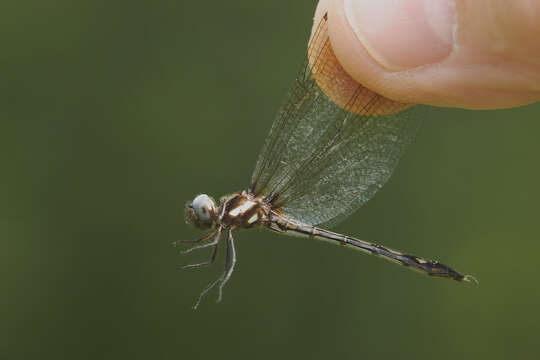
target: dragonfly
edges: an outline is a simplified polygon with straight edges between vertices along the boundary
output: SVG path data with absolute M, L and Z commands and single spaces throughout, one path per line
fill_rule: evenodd
M 221 241 L 226 242 L 225 268 L 221 276 L 203 290 L 193 308 L 198 307 L 202 299 L 217 285 L 219 290 L 217 301 L 221 301 L 223 289 L 231 277 L 237 259 L 233 234 L 234 230 L 259 227 L 283 234 L 313 238 L 357 249 L 431 276 L 469 282 L 476 281 L 471 275 L 464 275 L 444 264 L 334 232 L 326 229 L 340 222 L 372 198 L 390 177 L 406 149 L 412 142 L 421 122 L 412 105 L 395 102 L 360 85 L 350 78 L 336 60 L 329 40 L 327 26 L 328 16 L 326 13 L 312 35 L 304 63 L 288 96 L 274 121 L 259 156 L 249 185 L 241 191 L 221 198 L 218 204 L 210 195 L 200 194 L 186 205 L 186 222 L 209 232 L 199 239 L 174 241 L 174 246 L 184 242 L 200 243 L 183 252 L 187 253 L 204 248 L 213 248 L 209 261 L 181 266 L 184 270 L 214 264 Z

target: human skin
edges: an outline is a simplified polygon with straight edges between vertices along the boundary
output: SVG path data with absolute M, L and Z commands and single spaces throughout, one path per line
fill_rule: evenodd
M 520 106 L 540 100 L 540 0 L 321 0 L 317 7 L 314 22 L 315 29 L 324 13 L 328 12 L 328 31 L 331 43 L 337 59 L 346 72 L 357 82 L 386 97 L 400 102 L 472 109 L 496 109 Z

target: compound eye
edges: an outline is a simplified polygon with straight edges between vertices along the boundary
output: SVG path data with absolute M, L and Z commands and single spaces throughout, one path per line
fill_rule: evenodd
M 214 222 L 213 216 L 215 212 L 215 204 L 214 200 L 205 194 L 201 194 L 196 197 L 190 205 L 190 207 L 192 210 L 198 226 L 209 226 Z

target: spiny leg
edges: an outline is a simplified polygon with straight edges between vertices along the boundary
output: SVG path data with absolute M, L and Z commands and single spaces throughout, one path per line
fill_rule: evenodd
M 234 240 L 232 234 L 232 230 L 229 230 L 228 235 L 227 246 L 227 250 L 228 256 L 230 251 L 230 256 L 226 259 L 229 260 L 230 258 L 230 263 L 228 267 L 226 266 L 224 274 L 224 278 L 219 287 L 219 293 L 217 301 L 219 303 L 222 299 L 222 292 L 224 287 L 229 280 L 234 270 L 235 265 L 236 261 L 236 253 L 234 244 Z
M 220 278 L 223 281 L 229 269 L 231 262 L 231 249 L 229 241 L 230 231 L 228 234 L 227 243 L 226 254 L 224 270 Z M 222 292 L 220 289 L 219 293 L 218 298 L 215 302 L 220 302 L 222 297 Z
M 209 285 L 200 295 L 196 303 L 193 307 L 193 309 L 197 309 L 201 301 L 215 286 L 221 282 L 219 289 L 219 296 L 216 302 L 220 302 L 222 298 L 222 290 L 225 284 L 229 279 L 234 269 L 234 265 L 236 261 L 236 255 L 232 233 L 234 229 L 230 229 L 228 234 L 225 263 L 225 268 L 223 274 L 216 280 Z
M 215 228 L 215 230 L 197 239 L 191 240 L 178 240 L 171 243 L 171 246 L 176 247 L 177 247 L 179 243 L 196 243 L 207 240 L 215 234 L 217 230 Z
M 227 240 L 226 254 L 225 261 L 225 269 L 223 274 L 217 279 L 206 287 L 201 293 L 196 303 L 193 307 L 193 309 L 197 309 L 201 301 L 218 283 L 222 282 L 228 269 L 230 262 L 230 250 L 229 241 Z
M 196 303 L 193 307 L 193 308 L 195 311 L 198 307 L 202 299 L 206 296 L 208 292 L 214 288 L 221 280 L 222 282 L 222 276 L 216 280 L 206 287 L 200 295 Z
M 215 237 L 213 241 L 209 243 L 192 247 L 186 250 L 182 251 L 181 250 L 181 254 L 187 254 L 195 250 L 203 249 L 206 248 L 214 246 L 219 242 L 219 237 Z M 219 231 L 221 231 L 220 229 Z
M 217 229 L 217 232 L 214 241 L 208 246 L 214 246 L 214 249 L 212 253 L 211 258 L 207 261 L 201 263 L 185 265 L 178 268 L 182 269 L 186 269 L 199 267 L 206 266 L 211 264 L 215 261 L 217 254 L 219 244 L 221 237 L 222 232 L 222 228 L 221 227 Z

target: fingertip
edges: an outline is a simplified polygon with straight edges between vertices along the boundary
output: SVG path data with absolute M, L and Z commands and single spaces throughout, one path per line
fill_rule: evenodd
M 329 40 L 329 23 L 333 16 L 332 1 L 320 1 L 315 15 L 314 26 L 308 49 L 308 62 L 311 68 L 312 75 L 322 91 L 337 105 L 351 112 L 364 115 L 378 115 L 398 112 L 413 105 L 413 104 L 395 101 L 373 91 L 347 73 L 340 62 L 335 56 L 332 44 Z
M 347 19 L 344 8 L 344 0 L 327 0 L 328 22 L 328 31 L 333 50 L 339 62 L 345 70 L 354 80 L 372 90 L 393 100 L 405 102 L 411 102 L 409 98 L 401 96 L 400 92 L 395 90 L 407 85 L 401 82 L 400 77 L 382 66 L 370 55 L 351 28 Z
M 372 58 L 383 67 L 391 71 L 399 71 L 434 63 L 438 63 L 449 55 L 453 47 L 454 24 L 456 19 L 453 1 L 445 0 L 410 0 L 406 1 L 384 0 L 343 0 L 343 10 L 349 27 Z
M 396 101 L 410 103 L 422 103 L 431 105 L 475 109 L 490 109 L 512 107 L 526 104 L 536 101 L 540 98 L 537 79 L 540 79 L 540 64 L 532 54 L 538 54 L 538 46 L 525 45 L 524 49 L 510 50 L 520 45 L 519 41 L 503 41 L 505 33 L 497 24 L 496 10 L 492 10 L 493 14 L 479 19 L 473 15 L 481 9 L 481 4 L 474 3 L 475 9 L 458 6 L 455 10 L 457 15 L 451 42 L 452 48 L 449 54 L 445 55 L 444 51 L 436 52 L 428 63 L 422 65 L 419 57 L 401 61 L 406 66 L 396 66 L 400 61 L 395 57 L 408 56 L 406 52 L 399 50 L 393 53 L 370 49 L 370 42 L 378 38 L 372 34 L 364 38 L 357 35 L 361 28 L 353 29 L 345 4 L 353 4 L 352 0 L 324 0 L 319 3 L 317 14 L 323 13 L 322 8 L 326 8 L 328 15 L 328 28 L 330 39 L 336 58 L 344 69 L 355 81 L 380 94 Z M 387 41 L 386 46 L 401 42 L 408 43 L 409 32 L 392 30 L 388 36 L 395 38 Z M 436 31 L 445 42 L 449 39 L 440 26 Z M 445 13 L 438 10 L 427 12 L 431 15 Z M 401 29 L 405 29 L 407 21 L 402 19 Z M 416 33 L 416 41 L 424 35 Z M 355 6 L 364 1 L 354 0 Z M 523 43 L 532 41 L 526 37 Z M 378 18 L 386 16 L 383 11 Z M 521 52 L 530 56 L 520 56 Z M 378 36 L 384 36 L 384 30 Z

